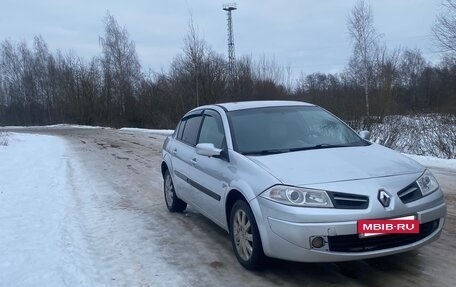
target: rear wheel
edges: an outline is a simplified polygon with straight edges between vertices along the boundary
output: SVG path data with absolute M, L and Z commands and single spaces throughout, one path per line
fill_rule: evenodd
M 168 170 L 165 171 L 164 180 L 164 192 L 165 202 L 167 207 L 170 212 L 181 212 L 185 210 L 187 205 L 187 203 L 178 198 L 175 192 L 175 190 L 171 176 Z
M 240 264 L 245 268 L 251 270 L 258 269 L 264 261 L 264 255 L 262 247 L 261 240 L 255 219 L 249 206 L 244 200 L 238 200 L 233 206 L 230 217 L 230 236 L 234 252 Z

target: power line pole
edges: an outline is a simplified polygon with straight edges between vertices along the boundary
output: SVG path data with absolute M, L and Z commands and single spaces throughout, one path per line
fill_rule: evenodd
M 227 30 L 228 30 L 227 34 L 228 50 L 228 58 L 229 72 L 231 79 L 233 79 L 235 75 L 235 54 L 234 37 L 233 33 L 232 16 L 232 11 L 237 10 L 236 3 L 230 3 L 228 4 L 224 4 L 223 6 L 223 10 L 227 11 Z

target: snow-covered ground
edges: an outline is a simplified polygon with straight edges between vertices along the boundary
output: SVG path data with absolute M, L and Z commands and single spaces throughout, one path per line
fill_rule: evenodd
M 186 282 L 177 274 L 170 274 L 170 269 L 160 258 L 160 247 L 146 242 L 151 235 L 133 231 L 141 226 L 144 213 L 128 212 L 124 206 L 129 199 L 122 199 L 111 183 L 120 181 L 128 191 L 127 179 L 116 176 L 100 178 L 97 174 L 89 174 L 84 161 L 76 156 L 66 140 L 55 136 L 13 133 L 8 133 L 8 146 L 0 146 L 0 286 L 144 286 L 140 263 L 136 261 L 133 249 L 147 256 L 151 270 L 147 275 L 154 276 L 166 286 L 171 277 L 176 282 Z M 110 166 L 105 162 L 105 170 Z M 119 207 L 120 201 L 125 202 Z
M 443 159 L 435 157 L 429 156 L 414 155 L 408 154 L 403 154 L 413 159 L 423 165 L 430 168 L 444 169 L 456 171 L 456 159 Z
M 77 212 L 73 213 L 68 211 L 75 211 L 74 200 L 72 193 L 73 188 L 67 178 L 71 172 L 66 153 L 66 146 L 64 140 L 57 137 L 40 135 L 18 134 L 9 134 L 9 142 L 7 146 L 0 146 L 0 225 L 0 286 L 90 286 L 94 281 L 85 270 L 91 268 L 91 263 L 85 255 L 84 242 L 78 229 L 78 223 L 75 217 Z
M 107 144 L 103 135 L 94 141 L 76 139 L 77 146 L 69 143 L 69 139 L 56 136 L 28 134 L 9 132 L 8 146 L 0 146 L 0 286 L 195 286 L 196 281 L 207 287 L 215 278 L 207 279 L 211 268 L 203 268 L 197 272 L 202 263 L 192 263 L 192 254 L 186 254 L 180 249 L 192 247 L 198 250 L 205 250 L 208 239 L 197 241 L 188 237 L 191 233 L 181 217 L 173 217 L 164 206 L 161 188 L 162 182 L 159 163 L 135 153 L 135 161 L 131 151 L 119 148 L 127 137 L 134 139 L 128 146 L 141 148 L 145 153 L 158 153 L 164 139 L 139 132 L 132 136 L 113 130 L 105 130 L 117 143 Z M 214 261 L 213 255 L 209 252 L 195 258 L 209 264 Z M 99 135 L 99 131 L 92 129 L 76 129 L 81 132 Z M 75 128 L 70 130 L 70 134 L 75 135 Z M 157 142 L 146 147 L 152 140 Z M 233 259 L 232 266 L 238 268 Z M 223 245 L 230 246 L 227 240 Z M 215 243 L 216 252 L 220 250 Z M 35 132 L 50 131 L 43 129 Z M 193 216 L 188 210 L 187 216 Z M 197 232 L 204 232 L 200 227 Z M 210 232 L 221 232 L 216 229 Z M 139 172 L 138 165 L 143 168 Z
M 170 135 L 173 134 L 174 130 L 166 129 L 148 129 L 134 128 L 130 128 L 124 127 L 126 128 L 121 128 L 120 131 L 121 131 L 140 132 L 154 134 L 166 135 Z
M 109 127 L 94 126 L 84 125 L 64 124 L 54 124 L 56 125 L 36 126 L 5 126 L 1 128 L 3 128 L 11 130 L 16 129 L 35 128 L 60 128 L 64 129 L 69 128 L 90 129 L 112 129 Z
M 93 126 L 82 125 L 66 124 L 55 124 L 57 125 L 35 126 L 6 126 L 0 127 L 1 128 L 9 130 L 23 130 L 32 128 L 33 129 L 113 129 L 109 127 Z M 136 132 L 150 134 L 166 135 L 170 135 L 175 131 L 171 129 L 148 129 L 138 128 L 124 127 L 119 129 L 120 131 L 129 132 Z

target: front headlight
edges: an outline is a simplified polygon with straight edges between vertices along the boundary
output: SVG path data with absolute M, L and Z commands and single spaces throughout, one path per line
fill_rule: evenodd
M 326 191 L 321 190 L 309 189 L 289 186 L 277 185 L 270 188 L 263 192 L 260 196 L 264 198 L 284 204 L 296 206 L 313 207 L 334 207 Z
M 426 170 L 423 174 L 416 182 L 418 185 L 420 189 L 423 196 L 425 196 L 431 193 L 439 188 L 439 184 L 435 178 L 429 170 Z

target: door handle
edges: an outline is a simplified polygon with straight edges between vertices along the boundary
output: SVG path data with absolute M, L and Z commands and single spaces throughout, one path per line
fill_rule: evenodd
M 177 154 L 177 149 L 175 149 L 173 150 L 172 151 L 173 154 Z
M 192 165 L 196 165 L 197 163 L 196 157 L 195 159 L 194 157 L 191 161 Z

